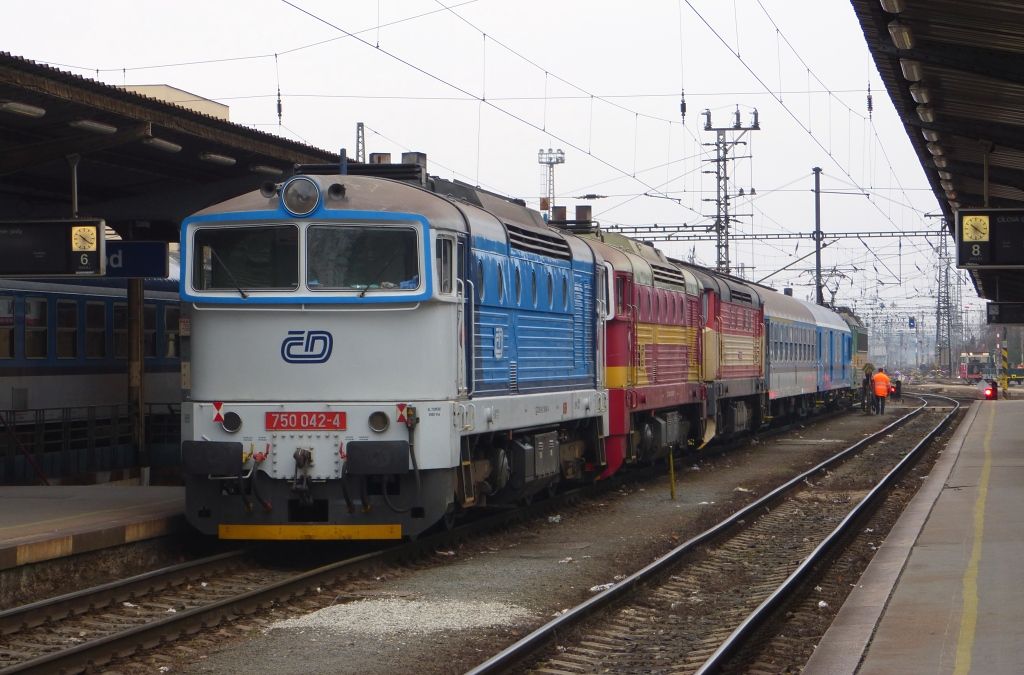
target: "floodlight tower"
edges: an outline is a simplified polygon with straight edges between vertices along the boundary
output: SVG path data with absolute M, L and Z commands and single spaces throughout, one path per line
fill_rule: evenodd
M 545 195 L 541 197 L 541 211 L 547 212 L 547 220 L 551 219 L 555 196 L 554 179 L 554 169 L 556 165 L 561 164 L 565 162 L 565 154 L 563 150 L 559 149 L 552 150 L 551 148 L 545 149 L 541 148 L 538 153 L 538 162 L 547 166 L 546 175 Z

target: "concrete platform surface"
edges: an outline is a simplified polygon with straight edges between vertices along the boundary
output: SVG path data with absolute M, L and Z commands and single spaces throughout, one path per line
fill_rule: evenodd
M 0 487 L 0 570 L 36 562 L 58 558 L 165 535 L 183 527 L 184 487 L 149 487 L 113 485 L 91 485 L 86 486 L 25 486 Z
M 1024 673 L 1024 586 L 1020 569 L 1024 563 L 1024 400 L 975 402 L 922 487 L 883 544 L 805 668 L 804 674 L 973 673 L 995 674 Z

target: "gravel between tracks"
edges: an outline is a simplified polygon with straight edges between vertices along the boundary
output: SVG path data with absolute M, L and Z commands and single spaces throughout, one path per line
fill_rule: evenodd
M 154 654 L 111 665 L 118 673 L 152 672 L 273 674 L 346 673 L 374 674 L 463 672 L 560 612 L 592 596 L 591 588 L 629 574 L 798 471 L 890 422 L 914 405 L 909 399 L 902 406 L 896 401 L 882 418 L 851 413 L 820 426 L 808 426 L 727 454 L 690 463 L 679 472 L 676 502 L 669 499 L 668 477 L 630 486 L 603 498 L 563 510 L 558 518 L 543 519 L 478 538 L 452 551 L 438 551 L 435 560 L 382 571 L 379 575 L 322 589 L 322 593 L 177 643 Z M 330 606 L 342 608 L 320 615 L 331 627 L 277 623 Z M 475 603 L 510 607 L 475 615 L 459 610 Z M 379 619 L 388 624 L 406 626 L 395 631 L 368 632 L 365 628 Z M 380 609 L 364 619 L 344 611 L 358 606 Z M 456 625 L 447 623 L 453 613 L 460 617 Z

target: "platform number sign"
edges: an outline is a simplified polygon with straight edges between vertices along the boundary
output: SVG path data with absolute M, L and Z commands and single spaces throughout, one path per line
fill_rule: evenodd
M 103 276 L 105 268 L 104 220 L 96 219 L 68 219 L 44 221 L 0 221 L 0 277 L 50 277 L 73 276 Z
M 958 266 L 969 268 L 1024 268 L 1024 210 L 1008 209 L 965 209 L 957 212 L 955 234 L 957 241 Z
M 972 214 L 968 213 L 959 215 L 959 249 L 961 265 L 980 265 L 990 262 L 990 216 L 986 214 Z

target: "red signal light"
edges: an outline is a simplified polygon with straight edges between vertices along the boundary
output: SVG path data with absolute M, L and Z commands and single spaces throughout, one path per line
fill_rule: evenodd
M 993 400 L 995 397 L 995 390 L 991 387 L 986 387 L 984 390 L 984 398 L 987 400 Z

